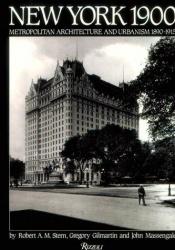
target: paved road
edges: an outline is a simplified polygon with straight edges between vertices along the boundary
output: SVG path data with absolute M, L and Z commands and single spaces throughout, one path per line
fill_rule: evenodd
M 135 198 L 137 198 L 137 191 L 138 187 L 137 186 L 123 187 L 101 187 L 93 186 L 95 187 L 85 188 L 51 188 L 53 189 L 46 188 L 42 188 L 44 189 L 37 187 L 35 189 L 37 191 L 47 192 L 62 193 L 79 194 L 94 195 L 107 196 L 114 197 Z M 172 197 L 167 197 L 168 193 L 168 185 L 166 184 L 160 184 L 156 185 L 145 185 L 146 195 L 146 199 L 160 200 L 164 200 L 166 196 L 166 199 L 174 197 L 175 200 L 175 184 L 171 184 L 171 189 Z M 25 189 L 33 191 L 34 189 L 35 188 L 29 187 Z
M 70 216 L 74 218 L 77 218 L 123 227 L 130 229 L 147 230 L 175 230 L 175 211 L 173 207 L 168 207 L 156 202 L 154 199 L 147 200 L 148 206 L 139 206 L 137 200 L 132 198 L 105 197 L 99 196 L 82 195 L 59 193 L 40 192 L 26 191 L 18 191 L 10 190 L 10 209 L 11 211 L 27 209 L 33 209 L 52 213 L 61 215 Z

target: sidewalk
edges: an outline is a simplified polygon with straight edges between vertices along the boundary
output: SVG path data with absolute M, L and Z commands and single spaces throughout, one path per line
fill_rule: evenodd
M 60 215 L 69 216 L 75 218 L 107 224 L 126 228 L 130 229 L 143 230 L 175 230 L 175 211 L 173 207 L 160 204 L 155 200 L 147 200 L 147 206 L 138 205 L 138 200 L 131 198 L 103 197 L 101 196 L 79 195 L 59 193 L 38 192 L 24 191 L 16 191 L 12 190 L 10 193 L 10 211 L 29 209 L 38 210 Z

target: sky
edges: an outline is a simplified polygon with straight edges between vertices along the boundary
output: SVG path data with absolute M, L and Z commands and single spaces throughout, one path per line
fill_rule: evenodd
M 151 45 L 154 45 L 159 38 L 157 37 L 75 37 L 10 37 L 10 47 L 9 60 L 10 64 L 9 77 L 10 81 L 9 85 L 10 97 L 10 113 L 9 111 L 10 127 L 9 135 L 10 141 L 10 155 L 15 158 L 25 160 L 25 97 L 28 91 L 32 81 L 36 82 L 39 77 L 48 79 L 53 77 L 58 59 L 60 64 L 62 65 L 63 60 L 67 58 L 72 59 L 78 58 L 78 60 L 82 61 L 87 73 L 99 75 L 102 79 L 116 85 L 123 81 L 123 74 L 124 76 L 124 81 L 130 81 L 135 79 L 143 69 L 147 61 L 148 53 Z M 147 129 L 147 121 L 140 120 L 139 138 L 143 141 L 147 141 L 150 140 Z

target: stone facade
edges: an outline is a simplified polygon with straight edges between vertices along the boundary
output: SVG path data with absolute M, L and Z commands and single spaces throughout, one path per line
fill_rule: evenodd
M 122 108 L 119 97 L 125 90 L 126 84 L 120 84 L 118 87 L 104 81 L 99 77 L 95 75 L 91 75 L 87 74 L 82 63 L 76 60 L 72 61 L 66 60 L 61 67 L 58 62 L 57 64 L 54 77 L 48 80 L 40 78 L 35 84 L 32 80 L 30 89 L 25 99 L 25 146 L 26 168 L 26 179 L 30 179 L 34 182 L 44 182 L 46 179 L 43 169 L 49 165 L 59 166 L 59 170 L 64 172 L 64 165 L 60 155 L 65 143 L 69 138 L 78 134 L 84 134 L 89 130 L 100 128 L 112 123 L 128 129 L 134 129 L 138 132 L 139 126 L 138 105 L 132 106 L 129 111 Z M 90 168 L 85 175 L 85 180 L 97 183 L 100 181 L 100 173 L 91 173 Z M 73 181 L 78 181 L 79 177 L 79 172 L 72 176 L 63 176 Z

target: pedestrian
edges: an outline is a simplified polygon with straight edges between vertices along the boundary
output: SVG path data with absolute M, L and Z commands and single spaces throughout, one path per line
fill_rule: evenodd
M 146 193 L 144 188 L 143 185 L 140 185 L 139 189 L 138 187 L 138 191 L 139 205 L 140 205 L 141 201 L 141 199 L 144 206 L 146 205 L 145 200 Z

